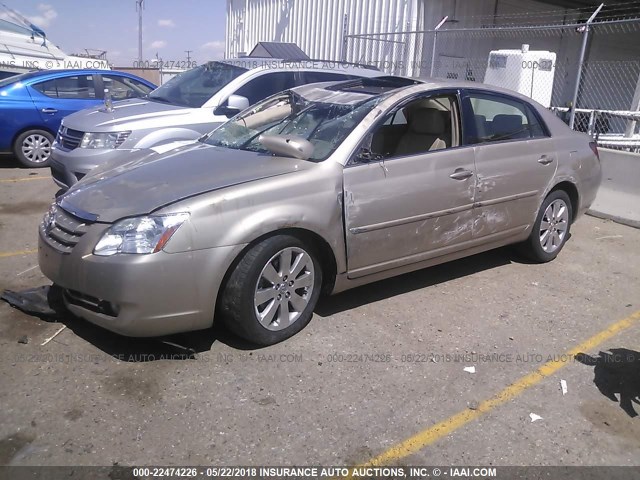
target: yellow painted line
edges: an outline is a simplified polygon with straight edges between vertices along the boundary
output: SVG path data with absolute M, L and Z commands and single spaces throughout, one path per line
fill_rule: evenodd
M 34 249 L 32 250 L 25 250 L 10 252 L 0 252 L 0 258 L 12 257 L 17 256 L 26 255 L 30 254 L 37 253 L 38 249 Z
M 533 372 L 516 381 L 489 399 L 481 402 L 476 410 L 466 409 L 433 426 L 415 434 L 365 463 L 360 467 L 373 467 L 389 464 L 415 453 L 457 430 L 484 414 L 513 399 L 528 389 L 555 373 L 568 363 L 561 358 L 546 363 Z M 591 351 L 600 344 L 633 325 L 640 320 L 640 310 L 615 323 L 568 351 L 564 356 L 572 358 L 579 353 Z
M 28 177 L 13 179 L 0 179 L 0 183 L 14 183 L 26 181 L 41 180 L 47 179 L 51 179 L 51 177 L 49 176 L 31 176 L 33 177 Z

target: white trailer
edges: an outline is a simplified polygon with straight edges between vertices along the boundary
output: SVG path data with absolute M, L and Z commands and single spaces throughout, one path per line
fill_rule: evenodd
M 532 98 L 546 107 L 550 107 L 553 89 L 556 61 L 556 53 L 548 51 L 537 51 L 529 50 L 529 45 L 524 44 L 520 50 L 511 49 L 495 50 L 490 52 L 484 83 L 510 89 Z

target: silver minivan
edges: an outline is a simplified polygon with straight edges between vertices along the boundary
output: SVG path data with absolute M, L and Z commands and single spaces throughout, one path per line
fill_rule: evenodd
M 191 142 L 251 105 L 275 93 L 304 84 L 379 76 L 384 74 L 371 67 L 335 62 L 307 60 L 293 62 L 274 59 L 248 58 L 213 61 L 180 74 L 152 92 L 146 98 L 136 98 L 83 110 L 64 118 L 53 146 L 50 165 L 54 181 L 63 189 L 68 189 L 95 167 L 109 161 L 125 161 L 129 152 L 141 149 L 155 148 L 161 154 L 164 145 L 174 145 L 178 141 Z

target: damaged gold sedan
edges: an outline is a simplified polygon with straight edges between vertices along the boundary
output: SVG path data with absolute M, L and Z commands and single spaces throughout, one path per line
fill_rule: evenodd
M 40 225 L 39 260 L 43 273 L 64 289 L 65 304 L 75 314 L 109 330 L 132 336 L 154 336 L 211 327 L 215 317 L 244 339 L 266 346 L 293 336 L 309 322 L 321 291 L 335 293 L 360 285 L 513 243 L 534 260 L 544 263 L 556 257 L 568 239 L 571 224 L 592 204 L 602 174 L 596 147 L 586 135 L 574 132 L 541 105 L 512 92 L 478 84 L 382 77 L 336 83 L 308 85 L 278 94 L 246 110 L 196 143 L 160 153 L 141 151 L 133 154 L 127 164 L 94 171 L 58 199 Z

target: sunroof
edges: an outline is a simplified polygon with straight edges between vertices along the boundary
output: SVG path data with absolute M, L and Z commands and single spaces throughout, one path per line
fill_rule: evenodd
M 418 80 L 401 77 L 391 76 L 384 76 L 380 77 L 363 78 L 337 83 L 327 89 L 339 91 L 370 94 L 380 94 L 392 90 L 422 83 Z

